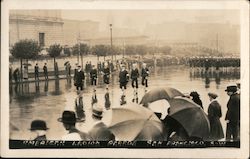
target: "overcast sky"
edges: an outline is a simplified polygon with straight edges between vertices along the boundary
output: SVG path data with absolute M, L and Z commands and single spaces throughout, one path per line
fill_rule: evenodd
M 240 24 L 239 11 L 235 10 L 62 10 L 62 17 L 66 19 L 85 20 L 91 20 L 100 22 L 100 30 L 104 30 L 108 29 L 110 22 L 116 27 L 124 27 L 135 28 L 138 30 L 143 30 L 146 24 L 155 24 L 162 23 L 166 21 L 174 21 L 195 22 L 202 23 L 206 22 L 217 23 L 221 23 Z

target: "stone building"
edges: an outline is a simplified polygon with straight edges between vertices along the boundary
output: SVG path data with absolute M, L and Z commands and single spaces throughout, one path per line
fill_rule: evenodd
M 45 10 L 47 11 L 41 10 L 12 10 L 10 11 L 9 22 L 9 40 L 10 46 L 22 39 L 32 39 L 38 41 L 39 45 L 44 47 L 46 48 L 53 44 L 57 43 L 58 44 L 63 44 L 63 25 L 64 23 L 61 17 L 61 11 L 59 10 Z

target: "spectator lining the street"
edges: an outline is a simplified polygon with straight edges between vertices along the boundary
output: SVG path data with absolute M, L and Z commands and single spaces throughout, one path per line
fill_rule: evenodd
M 46 136 L 46 132 L 48 129 L 45 121 L 41 120 L 33 120 L 31 124 L 30 132 L 31 131 L 37 134 L 36 135 L 36 136 L 34 140 L 47 140 Z
M 237 86 L 228 86 L 226 90 L 225 90 L 230 98 L 227 104 L 227 108 L 228 108 L 225 119 L 227 123 L 226 134 L 226 140 L 229 141 L 233 140 L 234 141 L 239 141 L 240 137 L 240 96 L 237 92 Z
M 35 72 L 35 80 L 39 80 L 39 67 L 37 62 L 34 68 Z
M 20 81 L 20 73 L 19 68 L 16 68 L 13 73 L 13 76 L 16 84 L 17 83 Z
M 201 102 L 200 95 L 195 91 L 194 91 L 190 93 L 190 97 L 191 96 L 193 101 L 197 104 L 203 109 L 202 100 Z
M 44 63 L 43 69 L 45 80 L 48 80 L 48 72 L 47 63 Z
M 58 121 L 63 123 L 64 128 L 68 131 L 68 134 L 64 135 L 62 138 L 62 140 L 69 141 L 74 141 L 87 140 L 91 140 L 91 139 L 88 134 L 80 131 L 75 127 L 75 125 L 77 121 L 75 113 L 72 111 L 64 111 L 61 118 L 58 118 Z
M 210 131 L 209 140 L 213 141 L 217 141 L 225 137 L 224 136 L 224 135 L 222 127 L 220 120 L 220 119 L 222 115 L 221 109 L 221 105 L 218 103 L 217 99 L 218 95 L 214 93 L 208 93 L 209 98 L 211 103 L 209 104 L 208 111 L 208 116 L 210 124 Z

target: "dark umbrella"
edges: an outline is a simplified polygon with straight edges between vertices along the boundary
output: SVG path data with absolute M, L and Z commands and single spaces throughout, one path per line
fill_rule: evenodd
M 70 61 L 66 61 L 64 64 L 65 67 L 69 62 Z
M 128 106 L 111 109 L 112 117 L 111 121 L 108 127 L 115 136 L 116 140 L 125 141 L 132 141 L 136 140 L 139 141 L 158 140 L 162 140 L 163 138 L 163 126 L 161 122 L 156 115 L 152 111 L 137 104 L 131 104 Z
M 153 89 L 148 92 L 143 96 L 141 102 L 139 103 L 145 106 L 149 105 L 147 104 L 153 102 L 157 100 L 164 99 L 169 100 L 177 96 L 184 96 L 184 94 L 177 90 L 173 88 L 168 87 L 166 88 L 159 88 Z
M 169 102 L 170 106 L 170 110 L 169 115 L 170 116 L 179 122 L 184 128 L 190 137 L 196 137 L 204 139 L 208 137 L 209 136 L 210 128 L 210 124 L 208 118 L 206 114 L 200 107 L 200 106 L 195 103 L 191 100 L 187 98 L 181 97 L 176 97 L 178 98 L 171 99 Z
M 21 65 L 29 66 L 33 66 L 29 63 L 24 63 Z

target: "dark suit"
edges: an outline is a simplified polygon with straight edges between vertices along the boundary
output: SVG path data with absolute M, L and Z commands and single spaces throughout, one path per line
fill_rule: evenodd
M 212 140 L 218 140 L 224 137 L 224 135 L 222 127 L 220 120 L 220 119 L 222 115 L 221 111 L 221 107 L 219 103 L 216 101 L 212 101 L 209 106 L 208 109 L 208 116 L 210 123 L 210 134 L 209 139 Z
M 239 140 L 239 138 L 240 132 L 239 134 L 240 126 L 240 95 L 236 93 L 232 94 L 234 95 L 231 95 L 229 100 L 227 104 L 227 108 L 228 108 L 226 115 L 225 120 L 229 120 L 229 123 L 227 123 L 226 138 L 226 140 L 230 140 L 233 136 L 233 140 Z
M 79 87 L 82 91 L 83 89 L 83 81 L 85 78 L 84 72 L 82 70 L 78 71 L 78 69 L 75 73 L 75 77 L 74 86 L 75 84 L 77 91 Z

